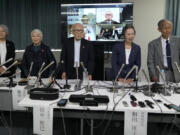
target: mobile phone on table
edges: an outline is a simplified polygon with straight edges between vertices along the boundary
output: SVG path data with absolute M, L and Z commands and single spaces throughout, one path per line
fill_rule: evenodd
M 68 100 L 69 99 L 60 99 L 57 103 L 58 106 L 65 106 Z

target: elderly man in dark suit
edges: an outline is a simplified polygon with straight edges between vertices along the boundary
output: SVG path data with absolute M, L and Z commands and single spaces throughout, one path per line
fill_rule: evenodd
M 169 82 L 179 82 L 180 80 L 180 75 L 178 71 L 178 69 L 176 65 L 180 65 L 180 38 L 173 36 L 171 36 L 172 28 L 172 23 L 168 20 L 163 19 L 158 22 L 158 29 L 160 33 L 161 31 L 161 36 L 158 38 L 150 42 L 148 46 L 148 54 L 147 63 L 151 80 L 155 82 L 158 82 L 159 78 L 159 73 L 157 69 L 157 66 L 159 66 L 161 71 L 163 69 L 165 73 L 166 81 Z
M 2 66 L 0 66 L 0 73 L 3 73 L 6 69 L 8 67 L 14 62 L 15 54 L 15 47 L 13 42 L 6 39 L 6 38 L 8 34 L 8 27 L 5 25 L 1 24 L 0 27 L 0 65 L 4 63 L 6 61 L 11 58 L 13 58 L 13 60 L 9 62 Z M 4 74 L 0 77 L 6 77 L 11 75 L 15 72 L 15 68 L 13 67 L 9 69 L 7 73 Z
M 93 47 L 91 43 L 83 38 L 84 33 L 84 29 L 82 25 L 82 24 L 77 23 L 72 26 L 72 32 L 74 36 L 74 37 L 67 39 L 62 48 L 61 56 L 61 60 L 59 64 L 60 68 L 61 66 L 62 73 L 61 78 L 64 79 L 68 78 L 69 79 L 73 79 L 77 78 L 76 71 L 75 67 L 78 67 L 78 78 L 82 79 L 83 75 L 82 74 L 83 70 L 81 64 L 79 63 L 83 62 L 84 65 L 88 72 L 88 77 L 91 81 L 93 72 L 94 64 L 94 58 Z
M 120 24 L 118 22 L 113 20 L 113 13 L 110 11 L 107 11 L 105 14 L 105 18 L 107 19 L 99 23 L 102 24 Z

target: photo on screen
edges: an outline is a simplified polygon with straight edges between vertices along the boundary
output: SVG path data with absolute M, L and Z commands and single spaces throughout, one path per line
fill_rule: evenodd
M 72 25 L 76 23 L 80 23 L 83 25 L 84 29 L 84 38 L 90 41 L 115 41 L 122 40 L 122 31 L 123 27 L 127 24 L 133 24 L 133 3 L 106 3 L 102 4 L 62 4 L 61 7 L 61 26 L 63 35 L 62 40 L 65 36 L 66 38 L 73 37 L 72 30 Z

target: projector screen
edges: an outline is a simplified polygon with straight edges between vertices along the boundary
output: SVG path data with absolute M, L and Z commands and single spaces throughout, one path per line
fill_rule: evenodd
M 90 41 L 113 41 L 122 40 L 122 35 L 121 37 L 123 27 L 127 24 L 133 24 L 133 4 L 131 3 L 106 3 L 102 4 L 62 4 L 61 7 L 61 13 L 62 33 L 68 38 L 74 36 L 72 35 L 72 31 L 71 29 L 73 24 L 77 23 L 81 23 L 83 25 L 84 29 L 84 38 Z

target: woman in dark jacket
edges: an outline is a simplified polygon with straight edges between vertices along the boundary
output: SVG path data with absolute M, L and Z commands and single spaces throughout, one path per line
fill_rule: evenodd
M 34 29 L 31 33 L 32 44 L 26 47 L 26 49 L 24 55 L 23 54 L 22 68 L 24 72 L 25 77 L 27 77 L 29 74 L 29 70 L 32 62 L 33 62 L 32 71 L 30 73 L 31 76 L 38 76 L 38 73 L 43 63 L 45 63 L 45 65 L 44 67 L 51 63 L 53 60 L 54 62 L 54 64 L 49 67 L 44 73 L 42 73 L 41 77 L 44 78 L 48 78 L 52 72 L 53 71 L 55 70 L 56 66 L 56 62 L 54 56 L 51 51 L 49 47 L 43 43 L 42 42 L 43 35 L 40 29 Z
M 138 67 L 138 71 L 140 69 L 141 65 L 141 51 L 140 46 L 136 44 L 133 42 L 135 35 L 135 30 L 133 26 L 131 25 L 126 25 L 123 30 L 124 42 L 117 43 L 113 48 L 112 55 L 112 66 L 114 74 L 114 76 L 117 76 L 118 72 L 122 65 L 122 64 L 126 64 L 125 65 L 123 69 L 118 78 L 119 81 L 124 82 L 124 80 L 126 76 L 133 66 L 135 65 Z M 126 81 L 128 83 L 132 82 L 135 78 L 136 74 L 135 69 L 129 76 Z

